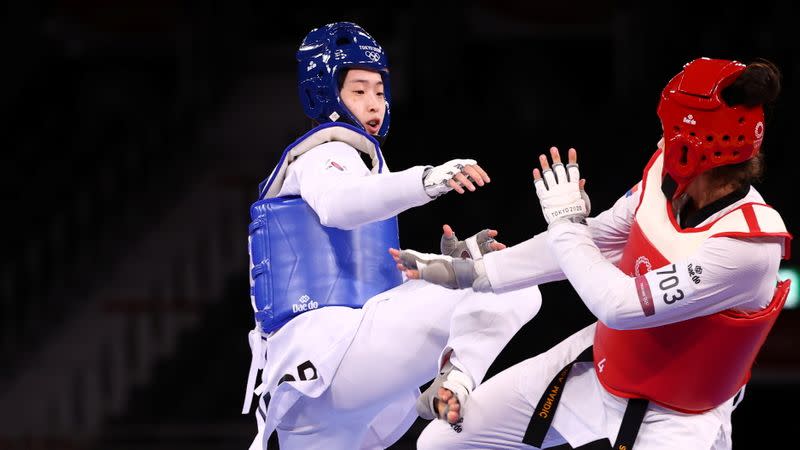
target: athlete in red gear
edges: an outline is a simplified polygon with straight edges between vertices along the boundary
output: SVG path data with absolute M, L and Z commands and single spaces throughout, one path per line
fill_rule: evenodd
M 780 259 L 788 257 L 790 235 L 777 212 L 770 208 L 751 184 L 762 173 L 761 145 L 765 129 L 763 106 L 775 100 L 780 89 L 780 73 L 774 65 L 763 60 L 746 66 L 738 62 L 703 58 L 688 63 L 664 88 L 658 110 L 664 134 L 640 181 L 610 209 L 588 219 L 589 207 L 577 166 L 577 153 L 571 149 L 565 167 L 557 149 L 539 157 L 541 169 L 534 169 L 534 181 L 549 231 L 513 247 L 486 255 L 474 268 L 475 278 L 486 277 L 494 290 L 567 278 L 598 321 L 546 352 L 507 369 L 484 383 L 460 403 L 448 390 L 440 390 L 441 406 L 448 405 L 447 421 L 433 420 L 420 437 L 417 448 L 546 448 L 567 442 L 574 447 L 606 437 L 618 449 L 731 449 L 731 413 L 742 399 L 751 366 L 784 303 L 789 286 L 777 278 Z M 447 262 L 412 252 L 396 253 L 408 276 L 426 278 L 427 269 Z

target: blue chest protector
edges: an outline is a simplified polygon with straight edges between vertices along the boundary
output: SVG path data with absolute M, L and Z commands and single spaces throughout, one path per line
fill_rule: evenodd
M 390 247 L 399 248 L 397 217 L 364 225 L 350 231 L 323 226 L 313 209 L 299 196 L 266 198 L 256 202 L 250 207 L 249 246 L 251 262 L 251 302 L 255 312 L 256 321 L 263 332 L 274 331 L 299 314 L 327 306 L 362 307 L 370 297 L 399 285 L 403 280 L 387 250 Z M 332 129 L 329 123 L 316 128 L 288 147 L 270 178 L 261 184 L 260 199 L 279 189 L 275 182 L 282 183 L 285 167 L 295 158 L 307 150 L 316 146 L 320 136 L 329 140 L 346 140 L 351 144 L 352 132 L 361 134 L 359 141 L 365 136 L 375 144 L 373 154 L 373 172 L 380 173 L 383 164 L 377 144 L 372 137 L 355 128 L 336 124 L 337 130 Z M 345 133 L 347 139 L 338 139 L 329 135 L 331 131 L 335 134 Z

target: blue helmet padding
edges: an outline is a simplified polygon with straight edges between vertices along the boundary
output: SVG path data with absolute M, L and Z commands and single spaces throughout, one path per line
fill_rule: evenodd
M 335 121 L 330 116 L 335 112 L 344 119 L 358 127 L 363 128 L 359 120 L 345 107 L 340 98 L 338 78 L 343 69 L 356 68 L 376 71 L 381 74 L 384 85 L 384 96 L 386 104 L 386 112 L 378 136 L 385 137 L 390 126 L 390 108 L 391 100 L 388 65 L 387 58 L 383 49 L 363 28 L 352 22 L 336 22 L 314 29 L 305 37 L 298 50 L 296 56 L 298 63 L 298 83 L 300 99 L 305 113 L 308 117 L 320 123 Z

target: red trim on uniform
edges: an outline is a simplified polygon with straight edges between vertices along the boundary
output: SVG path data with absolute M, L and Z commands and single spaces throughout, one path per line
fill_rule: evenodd
M 755 232 L 757 233 L 761 231 L 754 209 L 752 204 L 747 204 L 741 207 L 744 217 L 751 232 Z
M 791 255 L 791 243 L 793 236 L 788 231 L 786 232 L 769 233 L 765 232 L 754 233 L 748 232 L 721 232 L 708 237 L 711 238 L 722 237 L 741 238 L 760 238 L 771 237 L 782 238 L 784 239 L 783 248 L 783 259 L 786 260 L 790 259 Z
M 651 316 L 655 313 L 652 295 L 647 279 L 643 276 L 639 276 L 635 278 L 636 291 L 645 316 Z
M 645 195 L 645 190 L 647 186 L 647 175 L 650 168 L 654 165 L 657 160 L 659 156 L 664 151 L 661 149 L 657 149 L 653 155 L 648 162 L 646 166 L 643 171 L 643 175 L 641 183 L 642 191 L 639 201 L 634 211 L 634 215 L 636 213 L 641 205 Z
M 769 206 L 761 203 L 753 202 L 745 203 L 725 213 L 707 224 L 697 227 L 680 228 L 680 226 L 677 221 L 671 207 L 671 202 L 667 201 L 667 208 L 669 212 L 669 218 L 676 232 L 684 234 L 688 234 L 702 232 L 706 231 L 716 224 L 719 221 L 728 215 L 736 213 L 741 209 L 744 214 L 744 208 L 748 207 L 754 212 L 753 206 L 760 206 L 758 205 Z

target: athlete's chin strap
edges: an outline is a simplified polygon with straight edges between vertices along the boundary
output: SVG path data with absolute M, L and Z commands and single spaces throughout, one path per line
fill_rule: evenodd
M 252 403 L 253 395 L 260 396 L 263 392 L 265 388 L 264 383 L 255 388 L 255 383 L 259 371 L 263 369 L 266 363 L 266 350 L 265 341 L 257 325 L 256 328 L 250 331 L 248 335 L 249 344 L 251 349 L 251 362 L 249 370 L 245 396 L 242 410 L 242 414 L 249 414 Z

